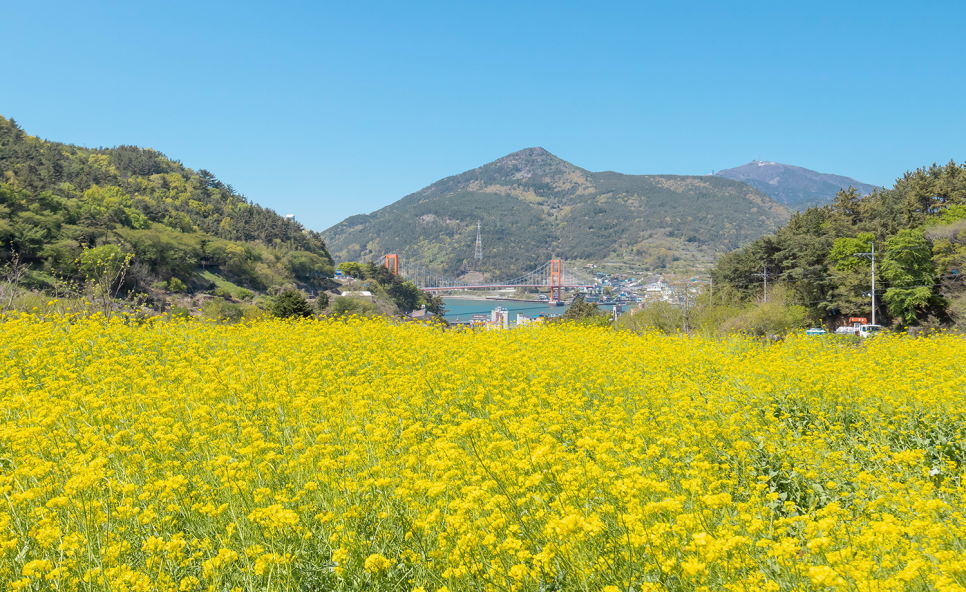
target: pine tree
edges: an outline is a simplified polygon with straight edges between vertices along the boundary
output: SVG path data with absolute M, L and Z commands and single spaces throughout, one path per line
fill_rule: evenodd
M 272 314 L 281 318 L 305 318 L 313 316 L 313 310 L 303 295 L 298 290 L 287 290 L 278 296 L 272 306 Z

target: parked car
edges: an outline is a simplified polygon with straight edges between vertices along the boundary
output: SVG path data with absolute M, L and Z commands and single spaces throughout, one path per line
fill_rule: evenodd
M 834 333 L 840 335 L 855 335 L 857 332 L 857 328 L 850 326 L 843 326 L 837 328 Z
M 825 335 L 828 332 L 824 329 L 820 328 L 810 328 L 806 330 L 806 335 L 811 336 Z

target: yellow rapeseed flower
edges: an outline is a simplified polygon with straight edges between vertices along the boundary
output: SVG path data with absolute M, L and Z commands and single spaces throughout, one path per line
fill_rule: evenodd
M 0 590 L 239 590 L 357 589 L 508 590 L 543 589 L 658 590 L 668 581 L 689 590 L 776 590 L 806 587 L 872 590 L 955 590 L 964 585 L 966 425 L 966 341 L 954 334 L 911 339 L 884 336 L 861 345 L 797 338 L 767 345 L 748 339 L 713 340 L 559 325 L 507 332 L 442 331 L 437 328 L 358 318 L 294 323 L 266 320 L 231 326 L 168 319 L 141 323 L 116 317 L 40 319 L 26 315 L 3 320 L 0 334 Z

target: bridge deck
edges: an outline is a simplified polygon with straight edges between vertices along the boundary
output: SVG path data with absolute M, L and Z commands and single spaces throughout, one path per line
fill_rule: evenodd
M 488 285 L 471 285 L 463 286 L 463 285 L 444 287 L 419 287 L 420 290 L 428 291 L 439 290 L 479 289 L 490 288 L 488 289 L 499 288 L 534 287 L 555 288 L 593 287 L 596 284 L 562 284 L 558 285 L 544 284 L 492 284 Z

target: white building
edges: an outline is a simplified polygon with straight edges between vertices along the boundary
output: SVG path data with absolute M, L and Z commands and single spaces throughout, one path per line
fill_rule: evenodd
M 509 311 L 499 306 L 491 312 L 490 321 L 491 326 L 507 329 L 509 328 Z

